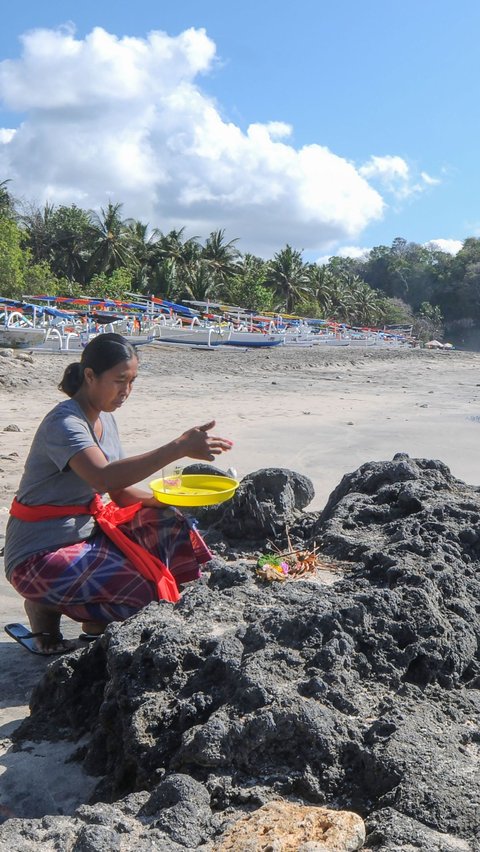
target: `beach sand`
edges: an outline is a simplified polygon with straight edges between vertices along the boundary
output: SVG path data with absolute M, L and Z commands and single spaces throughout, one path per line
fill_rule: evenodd
M 227 349 L 212 351 L 147 346 L 140 350 L 140 372 L 130 399 L 116 415 L 125 452 L 133 455 L 167 442 L 191 426 L 217 420 L 214 432 L 234 441 L 233 449 L 221 459 L 219 466 L 236 468 L 239 477 L 264 467 L 286 467 L 311 477 L 316 495 L 308 509 L 321 509 L 341 477 L 367 461 L 389 459 L 397 452 L 444 461 L 455 476 L 473 485 L 480 483 L 480 354 L 468 353 L 314 347 L 310 349 L 276 348 L 268 351 Z M 23 744 L 21 752 L 12 750 L 10 734 L 28 711 L 29 692 L 48 664 L 46 660 L 29 654 L 0 630 L 0 771 L 1 777 L 0 816 L 40 816 L 46 813 L 71 813 L 80 802 L 86 800 L 98 779 L 87 778 L 77 764 L 64 761 L 79 745 Z M 10 505 L 35 430 L 41 418 L 64 396 L 55 388 L 71 356 L 35 352 L 32 356 L 0 352 L 0 546 Z M 6 581 L 0 567 L 0 628 L 10 621 L 25 621 L 22 601 Z M 64 619 L 64 635 L 78 637 L 79 626 Z M 13 425 L 22 431 L 4 431 Z

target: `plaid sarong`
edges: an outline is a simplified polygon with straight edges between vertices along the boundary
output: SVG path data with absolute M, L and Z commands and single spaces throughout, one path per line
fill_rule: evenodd
M 25 598 L 41 604 L 52 606 L 75 621 L 93 621 L 105 623 L 124 620 L 158 598 L 154 583 L 146 580 L 104 533 L 97 529 L 89 539 L 49 552 L 36 553 L 14 568 L 10 580 L 15 589 Z M 131 539 L 156 556 L 169 568 L 178 585 L 200 577 L 200 565 L 210 560 L 212 555 L 202 538 L 185 517 L 173 507 L 157 508 L 143 508 L 129 521 L 121 526 L 122 531 Z

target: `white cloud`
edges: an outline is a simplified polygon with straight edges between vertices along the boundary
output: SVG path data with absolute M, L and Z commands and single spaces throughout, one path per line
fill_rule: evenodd
M 379 184 L 383 190 L 391 194 L 400 201 L 423 192 L 427 188 L 441 183 L 440 179 L 434 178 L 424 171 L 416 176 L 407 162 L 401 157 L 392 155 L 380 156 L 374 155 L 363 165 L 359 169 L 359 173 L 368 180 Z
M 0 128 L 0 144 L 4 143 L 5 144 L 9 143 L 13 138 L 15 134 L 15 129 L 4 128 Z
M 326 254 L 318 258 L 315 262 L 320 265 L 326 265 L 332 257 L 350 258 L 366 260 L 372 248 L 356 246 L 342 246 L 335 249 L 334 254 Z M 428 241 L 422 245 L 426 247 L 436 249 L 454 255 L 463 247 L 463 241 L 452 239 L 444 239 L 440 238 Z
M 366 260 L 371 249 L 357 246 L 343 246 L 337 248 L 333 254 L 327 254 L 320 257 L 315 261 L 318 265 L 326 265 L 331 258 L 335 257 L 359 259 Z
M 344 246 L 337 250 L 336 255 L 340 257 L 361 258 L 363 259 L 367 257 L 371 249 L 369 248 L 364 248 L 357 246 Z
M 412 182 L 408 165 L 399 157 L 374 157 L 360 169 L 318 143 L 296 148 L 288 141 L 293 128 L 281 121 L 251 124 L 246 132 L 224 118 L 217 104 L 200 89 L 199 76 L 210 72 L 216 63 L 214 43 L 203 30 L 190 29 L 173 38 L 162 32 L 152 32 L 144 39 L 130 37 L 118 38 L 97 27 L 83 39 L 77 39 L 71 26 L 57 30 L 36 30 L 24 35 L 21 58 L 0 62 L 0 102 L 10 109 L 24 114 L 17 130 L 0 129 L 0 176 L 12 179 L 12 189 L 17 197 L 97 208 L 111 201 L 124 201 L 124 213 L 166 230 L 186 225 L 187 233 L 205 237 L 213 229 L 225 226 L 228 238 L 241 237 L 240 248 L 268 255 L 288 242 L 307 251 L 330 250 L 337 242 L 357 238 L 367 225 L 383 216 L 386 206 L 381 191 L 369 183 L 379 178 L 382 190 L 404 188 Z
M 452 239 L 446 239 L 440 238 L 428 241 L 425 245 L 428 247 L 439 249 L 441 251 L 454 255 L 458 253 L 463 245 L 463 241 Z
M 383 157 L 377 156 L 372 156 L 369 161 L 360 168 L 360 172 L 366 177 L 379 177 L 387 181 L 396 180 L 408 180 L 409 174 L 409 168 L 407 163 L 401 157 L 388 155 Z
M 442 181 L 438 178 L 431 177 L 427 172 L 423 171 L 420 174 L 420 176 L 423 181 L 426 185 L 431 186 L 439 185 Z
M 292 127 L 286 123 L 278 121 L 272 121 L 265 125 L 263 125 L 267 131 L 271 139 L 276 139 L 288 137 L 292 134 Z

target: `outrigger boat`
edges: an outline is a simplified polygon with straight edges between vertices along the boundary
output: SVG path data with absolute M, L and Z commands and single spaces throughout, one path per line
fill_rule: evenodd
M 37 310 L 36 306 L 27 304 L 21 301 L 1 297 L 0 302 L 0 348 L 27 348 L 41 344 L 46 339 L 47 328 L 38 325 L 37 321 L 42 312 Z M 33 315 L 31 320 L 27 314 Z
M 0 347 L 5 348 L 28 348 L 37 346 L 44 342 L 46 337 L 47 330 L 26 325 L 13 325 L 0 325 Z
M 276 333 L 263 333 L 235 330 L 237 329 L 228 329 L 227 336 L 222 345 L 226 346 L 230 346 L 258 348 L 267 348 L 282 345 L 285 341 L 285 337 Z
M 188 304 L 200 308 L 203 320 L 218 325 L 223 335 L 223 339 L 220 345 L 225 346 L 244 348 L 270 348 L 285 343 L 285 334 L 279 331 L 270 317 L 257 315 L 253 312 L 240 307 L 230 306 L 218 303 L 197 301 L 188 301 Z
M 196 326 L 184 327 L 180 325 L 175 325 L 159 324 L 156 329 L 152 342 L 159 344 L 168 344 L 194 346 L 199 346 L 209 348 L 216 347 L 225 342 L 225 338 L 222 331 L 219 327 L 211 326 Z
M 145 322 L 143 315 L 146 307 L 133 303 L 84 297 L 40 296 L 25 297 L 40 304 L 31 305 L 39 316 L 43 316 L 44 340 L 36 347 L 46 351 L 63 352 L 80 352 L 91 338 L 105 332 L 117 332 L 128 338 L 131 343 L 137 346 L 150 342 L 153 338 L 153 332 L 150 327 L 150 322 Z
M 242 348 L 270 348 L 282 345 L 300 347 L 321 346 L 394 347 L 412 345 L 411 328 L 396 327 L 372 328 L 358 328 L 332 320 L 303 318 L 299 316 L 265 312 L 262 316 L 243 308 L 218 303 L 193 301 L 186 304 L 176 303 L 157 297 L 129 293 L 133 301 L 86 297 L 24 296 L 24 302 L 0 297 L 0 346 L 25 347 L 63 352 L 81 351 L 91 338 L 103 332 L 116 332 L 124 336 L 135 345 L 150 344 L 178 347 L 187 346 L 212 350 L 224 346 Z

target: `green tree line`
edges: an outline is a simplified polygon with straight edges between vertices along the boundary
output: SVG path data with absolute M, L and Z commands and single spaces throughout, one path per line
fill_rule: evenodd
M 26 294 L 41 294 L 122 298 L 129 292 L 158 296 L 175 301 L 185 299 L 220 301 L 258 311 L 273 310 L 348 323 L 357 326 L 412 324 L 419 338 L 442 337 L 445 331 L 480 326 L 480 239 L 469 237 L 456 257 L 437 249 L 397 238 L 390 246 L 377 246 L 360 258 L 332 258 L 325 264 L 305 262 L 302 252 L 287 244 L 269 260 L 239 251 L 237 238 L 228 240 L 223 228 L 212 232 L 206 239 L 186 237 L 184 229 L 163 232 L 140 221 L 123 217 L 123 205 L 110 203 L 98 213 L 75 206 L 19 204 L 12 198 L 8 181 L 0 182 L 0 296 L 18 298 Z

